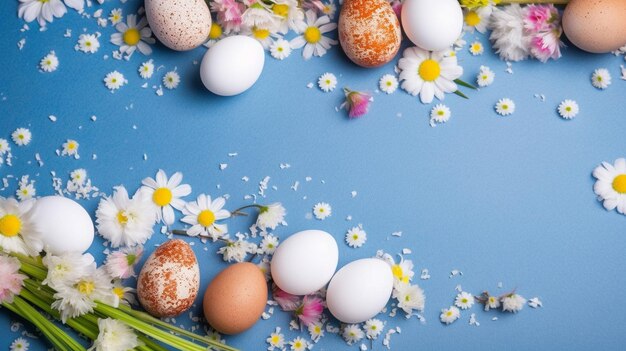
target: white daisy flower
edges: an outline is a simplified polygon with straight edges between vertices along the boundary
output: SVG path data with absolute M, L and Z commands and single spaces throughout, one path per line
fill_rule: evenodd
M 495 106 L 495 109 L 498 114 L 502 116 L 507 116 L 513 114 L 515 110 L 515 104 L 512 100 L 507 98 L 503 98 L 498 101 Z
M 78 150 L 80 145 L 77 141 L 70 139 L 69 139 L 64 143 L 62 145 L 62 149 L 63 147 L 61 154 L 63 156 L 72 156 L 77 159 L 79 159 L 79 157 Z
M 502 310 L 506 312 L 510 312 L 515 313 L 521 310 L 526 302 L 526 299 L 520 295 L 513 293 L 502 298 Z
M 337 6 L 335 5 L 334 0 L 331 0 L 327 3 L 323 3 L 322 5 L 321 12 L 330 17 L 331 18 L 333 18 L 337 10 Z
M 262 240 L 260 245 L 260 249 L 264 252 L 263 253 L 270 255 L 273 254 L 279 244 L 279 242 L 278 238 L 271 234 L 267 234 Z
M 441 322 L 446 324 L 448 325 L 452 323 L 457 320 L 460 316 L 460 312 L 458 308 L 456 307 L 452 306 L 446 309 L 442 309 L 442 313 L 440 314 L 440 318 Z
M 169 225 L 173 224 L 175 219 L 173 207 L 180 211 L 185 207 L 185 201 L 179 198 L 191 194 L 191 187 L 187 184 L 180 184 L 183 178 L 182 173 L 178 172 L 174 173 L 169 181 L 166 174 L 163 170 L 159 170 L 156 175 L 156 179 L 148 177 L 142 180 L 143 187 L 142 188 L 152 200 L 157 210 L 157 221 Z
M 579 112 L 579 107 L 576 101 L 572 100 L 566 99 L 559 104 L 558 108 L 558 112 L 561 117 L 565 119 L 571 119 L 575 117 Z
M 495 77 L 495 73 L 488 67 L 484 66 L 480 66 L 480 70 L 478 75 L 477 76 L 477 84 L 481 87 L 485 87 L 491 85 L 493 82 Z
M 125 79 L 124 75 L 117 71 L 112 71 L 105 76 L 104 81 L 107 88 L 112 91 L 116 90 L 129 82 Z
M 474 299 L 473 295 L 467 292 L 463 291 L 456 296 L 454 304 L 459 308 L 464 310 L 472 307 L 474 303 Z
M 21 337 L 19 337 L 13 341 L 9 347 L 10 351 L 28 351 L 30 346 L 29 342 L 25 339 Z
M 488 311 L 491 309 L 496 309 L 500 307 L 500 301 L 497 297 L 493 296 L 488 296 L 487 300 L 485 303 L 484 311 Z
M 264 49 L 269 49 L 274 40 L 272 38 L 280 39 L 279 35 L 273 33 L 272 30 L 262 27 L 254 26 L 256 27 L 245 28 L 241 33 L 242 35 L 246 35 L 252 38 L 257 40 L 261 44 Z
M 469 51 L 473 56 L 482 55 L 484 52 L 484 48 L 481 42 L 476 41 L 472 43 L 471 43 L 469 47 Z
M 337 79 L 335 75 L 327 72 L 322 75 L 318 78 L 318 85 L 321 90 L 325 92 L 329 92 L 334 90 L 336 87 L 337 83 Z
M 328 217 L 332 215 L 332 210 L 331 206 L 327 203 L 321 202 L 322 203 L 317 203 L 313 208 L 313 212 L 316 218 L 320 220 L 323 220 Z
M 358 324 L 348 324 L 350 325 L 345 325 L 342 332 L 342 336 L 344 340 L 349 344 L 347 345 L 351 345 L 361 340 L 365 335 L 361 328 L 360 328 Z
M 25 183 L 20 183 L 20 187 L 16 190 L 16 194 L 17 198 L 21 201 L 27 200 L 33 198 L 36 194 L 36 190 L 33 182 L 29 182 Z
M 366 241 L 367 239 L 367 235 L 365 231 L 359 226 L 351 228 L 347 231 L 345 239 L 347 243 L 350 247 L 357 248 L 361 247 Z
M 387 94 L 391 94 L 395 92 L 399 84 L 397 78 L 393 75 L 389 74 L 385 74 L 380 78 L 379 83 L 379 89 Z
M 509 6 L 504 6 L 500 8 L 494 8 L 490 20 L 490 28 L 492 31 L 490 38 L 494 50 L 503 60 L 510 61 L 518 61 L 526 59 L 530 54 L 530 38 L 524 29 L 524 19 L 526 15 L 526 8 L 522 8 L 519 4 L 514 4 Z
M 96 264 L 94 258 L 91 254 L 83 254 L 73 252 L 75 253 L 68 253 L 58 256 L 47 254 L 42 261 L 44 265 L 48 268 L 48 272 L 46 278 L 42 283 L 49 286 L 54 289 L 65 284 L 71 283 L 92 272 L 96 268 Z
M 401 87 L 413 96 L 420 95 L 420 99 L 422 103 L 430 103 L 435 96 L 440 100 L 444 100 L 444 93 L 452 93 L 458 90 L 457 86 L 454 80 L 459 78 L 463 72 L 463 68 L 458 65 L 456 56 L 446 56 L 446 51 L 431 52 L 423 50 L 417 47 L 412 47 L 405 50 L 402 57 L 399 61 L 398 66 L 401 71 L 400 75 Z
M 608 70 L 604 68 L 599 68 L 601 69 L 596 69 L 592 75 L 592 80 L 591 78 L 592 84 L 593 86 L 599 89 L 606 89 L 611 83 L 611 76 Z
M 40 60 L 40 67 L 42 71 L 48 72 L 52 72 L 56 70 L 58 68 L 59 64 L 59 60 L 54 51 L 52 51 Z
M 618 158 L 613 165 L 607 162 L 602 162 L 601 166 L 594 168 L 593 175 L 597 180 L 594 185 L 594 191 L 597 196 L 599 201 L 603 201 L 603 205 L 605 209 L 610 211 L 616 208 L 619 213 L 626 215 L 626 159 L 622 158 Z
M 337 29 L 337 23 L 331 23 L 329 16 L 322 16 L 318 18 L 316 12 L 309 10 L 305 13 L 306 21 L 300 20 L 295 23 L 295 30 L 299 35 L 290 41 L 290 45 L 292 49 L 296 49 L 304 47 L 302 54 L 305 60 L 307 60 L 314 56 L 322 57 L 332 45 L 337 45 L 337 41 L 324 36 L 322 35 Z
M 11 135 L 11 137 L 15 144 L 19 146 L 24 146 L 29 144 L 32 138 L 32 135 L 29 129 L 23 128 L 17 128 Z
M 286 214 L 286 210 L 281 203 L 274 203 L 269 205 L 260 207 L 259 213 L 257 217 L 256 224 L 259 229 L 263 230 L 270 229 L 274 230 L 278 225 L 284 222 L 284 218 Z
M 370 319 L 365 322 L 365 323 L 364 327 L 366 335 L 368 339 L 376 339 L 382 332 L 384 328 L 384 322 L 378 319 Z
M 130 307 L 132 305 L 137 305 L 138 303 L 135 297 L 136 289 L 122 285 L 122 281 L 118 279 L 113 281 L 113 286 L 112 291 L 119 299 L 119 303 Z
M 78 42 L 76 49 L 81 51 L 85 53 L 93 53 L 97 52 L 100 46 L 99 39 L 98 41 L 99 34 L 80 34 Z
M 229 242 L 217 251 L 217 253 L 222 255 L 224 261 L 229 262 L 233 261 L 236 262 L 243 262 L 245 259 L 248 253 L 256 253 L 258 249 L 257 245 L 242 239 L 242 236 L 236 241 L 232 241 L 228 240 L 228 235 L 223 238 Z
M 41 240 L 41 236 L 35 223 L 32 218 L 32 209 L 35 202 L 33 199 L 20 202 L 13 198 L 6 198 L 0 197 L 0 247 L 4 252 L 11 253 L 17 253 L 32 256 L 36 256 L 43 248 L 43 243 Z
M 8 142 L 6 139 L 0 138 L 0 155 L 3 155 L 10 151 L 10 147 Z
M 115 8 L 117 9 L 112 9 L 110 13 L 108 18 L 111 22 L 112 25 L 115 25 L 121 22 L 123 18 L 122 11 L 122 9 L 120 8 Z
M 295 22 L 303 20 L 304 16 L 304 12 L 300 7 L 297 0 L 275 0 L 271 6 L 271 9 L 274 14 L 279 17 L 278 32 L 283 34 L 287 34 L 290 29 L 295 29 Z
M 277 30 L 279 25 L 280 17 L 273 13 L 264 3 L 260 2 L 255 2 L 246 9 L 242 15 L 242 23 L 244 27 L 251 28 L 255 27 L 262 28 L 267 28 L 269 32 L 273 32 Z
M 392 256 L 386 253 L 382 257 L 391 267 L 394 278 L 394 284 L 399 284 L 403 283 L 408 284 L 414 276 L 414 270 L 413 272 L 414 265 L 412 260 L 405 260 L 400 254 L 400 262 L 396 263 Z
M 152 31 L 147 25 L 148 23 L 146 18 L 142 17 L 138 23 L 136 20 L 137 16 L 133 14 L 127 15 L 127 23 L 121 22 L 116 25 L 118 32 L 111 35 L 110 42 L 121 47 L 119 51 L 129 57 L 138 49 L 143 55 L 150 55 L 152 51 L 151 47 L 147 44 L 154 44 L 155 40 L 152 36 Z
M 271 56 L 278 60 L 282 60 L 286 58 L 290 55 L 292 50 L 287 40 L 281 38 L 274 41 L 269 47 Z
M 138 71 L 140 75 L 143 79 L 147 79 L 151 78 L 154 72 L 155 67 L 152 59 L 151 59 L 147 61 L 143 63 L 142 63 L 138 70 Z
M 430 122 L 431 126 L 435 127 L 435 123 L 443 123 L 447 122 L 450 118 L 451 116 L 451 112 L 449 108 L 445 105 L 441 104 L 436 104 L 432 109 L 430 113 Z
M 473 9 L 464 9 L 464 31 L 471 33 L 474 33 L 474 29 L 480 33 L 484 34 L 488 27 L 489 23 L 489 19 L 493 10 L 493 7 L 488 5 L 488 6 L 481 7 Z
M 178 73 L 177 73 L 175 69 L 174 71 L 170 71 L 166 73 L 162 80 L 164 85 L 167 89 L 176 89 L 180 82 L 180 77 Z
M 99 331 L 97 339 L 95 340 L 92 348 L 96 350 L 130 350 L 140 345 L 138 338 L 134 331 L 124 323 L 112 318 L 101 319 L 101 317 L 98 321 L 98 329 Z
M 18 9 L 18 17 L 22 18 L 27 22 L 31 22 L 36 19 L 41 27 L 45 27 L 46 22 L 52 22 L 55 17 L 58 18 L 62 17 L 67 11 L 66 7 L 61 0 L 50 0 L 46 1 L 36 0 L 21 0 Z
M 294 340 L 289 342 L 290 346 L 290 350 L 295 351 L 306 351 L 309 345 L 307 341 L 301 337 L 296 337 Z
M 321 322 L 315 322 L 317 323 L 313 323 L 308 326 L 308 331 L 311 338 L 314 342 L 318 342 L 324 335 L 323 323 Z
M 96 213 L 96 220 L 98 233 L 111 242 L 111 247 L 116 248 L 122 246 L 132 246 L 145 243 L 153 234 L 153 227 L 156 221 L 156 214 L 149 197 L 141 191 L 137 191 L 131 199 L 126 189 L 122 186 L 116 186 L 113 195 L 100 200 Z
M 230 217 L 230 212 L 223 208 L 226 202 L 223 197 L 217 197 L 213 201 L 209 195 L 200 194 L 195 201 L 186 203 L 182 211 L 184 216 L 181 221 L 193 226 L 187 230 L 187 234 L 191 236 L 201 236 L 210 237 L 214 242 L 221 238 L 228 232 L 228 228 L 226 224 L 219 224 L 216 222 Z
M 278 327 L 276 327 L 275 332 L 271 333 L 269 337 L 265 340 L 270 346 L 271 350 L 277 349 L 281 349 L 284 347 L 285 343 L 284 335 L 279 331 L 282 330 Z
M 402 309 L 408 314 L 411 314 L 415 310 L 419 311 L 423 311 L 425 304 L 425 296 L 423 290 L 417 285 L 412 285 L 408 283 L 400 283 L 395 285 L 392 295 L 393 298 L 397 299 L 398 303 L 397 306 Z
M 70 173 L 70 177 L 71 181 L 77 184 L 83 184 L 87 179 L 87 172 L 86 170 L 81 168 L 82 169 L 76 169 Z

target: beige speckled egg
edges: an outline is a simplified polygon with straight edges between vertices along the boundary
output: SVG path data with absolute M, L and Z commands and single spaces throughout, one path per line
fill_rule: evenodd
M 137 294 L 141 304 L 147 312 L 156 317 L 170 317 L 178 315 L 191 307 L 197 295 L 199 288 L 199 266 L 195 255 L 191 248 L 184 240 L 170 240 L 158 247 L 146 261 L 139 275 L 137 282 Z
M 259 267 L 251 263 L 245 262 L 234 264 L 219 273 L 208 286 L 204 295 L 203 306 L 205 317 L 209 324 L 216 330 L 225 334 L 235 334 L 243 332 L 253 326 L 259 319 L 264 310 L 267 301 L 268 293 L 267 284 L 263 273 Z
M 341 9 L 338 25 L 339 41 L 346 55 L 355 63 L 364 67 L 375 67 L 383 65 L 391 61 L 399 50 L 401 42 L 401 28 L 397 17 L 387 0 L 345 0 Z
M 626 44 L 626 0 L 571 0 L 567 6 L 563 14 L 562 23 L 564 32 L 569 40 L 575 45 L 583 50 L 594 53 L 607 53 L 618 49 Z
M 145 8 L 146 14 L 150 27 L 157 38 L 166 46 L 174 50 L 181 51 L 189 50 L 197 47 L 204 43 L 207 39 L 211 28 L 211 17 L 209 9 L 204 0 L 145 0 Z

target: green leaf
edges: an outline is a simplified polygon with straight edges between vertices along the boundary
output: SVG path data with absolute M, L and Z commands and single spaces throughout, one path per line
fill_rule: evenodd
M 456 90 L 454 93 L 459 96 L 466 99 L 469 99 L 466 95 L 459 90 Z
M 475 90 L 478 88 L 474 86 L 473 85 L 466 82 L 460 79 L 455 79 L 454 82 L 459 85 Z

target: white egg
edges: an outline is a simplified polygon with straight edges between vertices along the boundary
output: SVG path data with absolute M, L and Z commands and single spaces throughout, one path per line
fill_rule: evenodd
M 260 75 L 264 65 L 265 53 L 261 44 L 256 40 L 247 36 L 236 35 L 222 39 L 212 46 L 206 53 L 203 58 L 200 69 L 200 73 L 201 79 L 206 88 L 217 95 L 226 96 L 231 96 L 239 94 L 249 89 L 256 82 Z
M 404 0 L 402 7 L 401 18 L 402 26 L 409 39 L 417 46 L 425 50 L 434 51 L 447 50 L 458 39 L 461 34 L 463 26 L 463 14 L 458 0 Z
M 390 266 L 383 260 L 376 258 L 368 258 L 354 261 L 347 264 L 336 273 L 328 286 L 326 298 L 327 307 L 333 316 L 344 323 L 361 323 L 375 316 L 385 307 L 391 295 L 393 287 L 393 275 Z
M 317 291 L 326 285 L 335 272 L 338 262 L 338 247 L 334 238 L 328 233 L 318 230 L 306 230 L 292 235 L 282 242 L 277 248 L 274 254 L 270 265 L 272 278 L 278 287 L 288 293 L 296 295 L 306 295 Z
M 94 226 L 91 218 L 85 209 L 78 203 L 70 199 L 60 196 L 48 196 L 40 198 L 36 201 L 33 214 L 33 219 L 35 224 L 42 234 L 42 240 L 44 244 L 44 250 L 48 253 L 55 255 L 59 255 L 72 252 L 82 253 L 88 250 L 92 243 L 94 238 Z

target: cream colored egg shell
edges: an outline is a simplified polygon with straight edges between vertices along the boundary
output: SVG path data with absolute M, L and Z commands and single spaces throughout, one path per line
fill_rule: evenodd
M 145 0 L 145 8 L 149 24 L 156 37 L 166 46 L 174 50 L 181 51 L 190 50 L 199 46 L 207 40 L 211 26 L 211 18 L 209 9 L 204 0 Z

